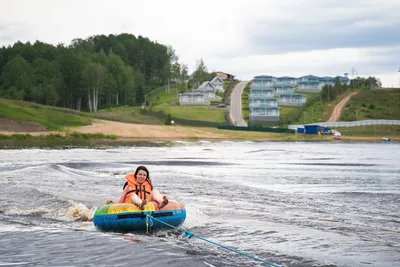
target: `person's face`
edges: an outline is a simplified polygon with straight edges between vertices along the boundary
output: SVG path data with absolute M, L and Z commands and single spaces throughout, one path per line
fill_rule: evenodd
M 139 170 L 139 171 L 136 176 L 137 181 L 138 183 L 142 183 L 146 180 L 147 176 L 147 172 L 143 170 Z

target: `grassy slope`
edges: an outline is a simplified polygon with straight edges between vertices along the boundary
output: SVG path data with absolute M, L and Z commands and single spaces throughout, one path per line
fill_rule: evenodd
M 304 110 L 300 107 L 280 106 L 280 117 L 281 121 L 292 121 L 288 124 L 296 124 L 311 123 L 319 121 L 325 121 L 328 119 L 324 120 L 324 114 L 327 114 L 326 109 L 329 106 L 326 104 L 321 106 L 321 101 L 317 101 L 320 97 L 320 93 L 304 93 L 302 92 L 300 93 L 306 95 L 307 102 L 315 101 L 312 105 Z
M 204 121 L 211 122 L 224 123 L 225 121 L 224 114 L 227 109 L 221 109 L 217 108 L 213 105 L 209 106 L 182 106 L 178 105 L 179 103 L 179 91 L 175 88 L 170 88 L 169 93 L 167 90 L 163 90 L 152 96 L 152 111 L 161 111 L 166 114 L 170 114 L 174 118 L 179 118 L 183 119 Z M 222 101 L 218 101 L 218 103 L 223 103 L 224 94 L 218 94 L 222 99 Z M 224 87 L 225 91 L 229 84 L 225 82 Z M 156 122 L 157 118 L 153 118 L 153 122 Z M 155 124 L 164 124 L 164 121 L 160 122 L 160 123 Z
M 65 127 L 72 126 L 82 126 L 91 124 L 90 118 L 69 113 L 68 114 L 69 110 L 58 108 L 40 105 L 32 103 L 9 100 L 4 99 L 0 99 L 0 117 L 10 119 L 24 121 L 29 121 L 33 122 L 38 123 L 45 126 L 50 130 L 61 130 Z
M 334 129 L 339 131 L 343 136 L 373 136 L 390 137 L 394 138 L 395 137 L 399 137 L 400 135 L 400 126 L 396 125 L 397 126 L 391 125 L 377 125 L 373 126 L 351 127 L 336 128 Z
M 179 95 L 180 93 L 177 88 L 173 87 L 175 88 L 170 88 L 169 91 L 165 90 L 163 90 L 157 93 L 152 96 L 152 104 L 154 105 L 165 104 L 167 103 L 172 104 L 176 103 L 175 104 L 179 102 Z
M 247 84 L 243 91 L 242 96 L 242 114 L 243 118 L 248 125 L 250 112 L 249 103 L 249 99 L 251 82 Z
M 124 121 L 129 122 L 127 121 L 131 119 L 139 121 L 143 123 L 149 124 L 160 125 L 164 124 L 165 120 L 163 120 L 157 117 L 149 116 L 141 114 L 141 107 L 137 106 L 134 107 L 130 106 L 124 106 L 126 107 L 111 108 L 103 109 L 98 111 L 99 113 L 108 114 L 114 115 L 123 119 L 119 121 Z
M 377 119 L 400 120 L 400 90 L 387 91 L 379 90 L 365 90 L 367 91 L 362 91 L 358 94 L 352 97 L 345 107 L 342 113 L 340 120 L 343 121 L 351 121 L 360 120 Z
M 152 96 L 152 111 L 163 111 L 166 115 L 170 113 L 173 118 L 178 118 L 211 122 L 223 123 L 225 122 L 224 115 L 227 109 L 220 109 L 215 107 L 215 105 L 207 106 L 182 106 L 178 105 L 179 101 L 179 91 L 176 87 L 171 87 L 168 92 L 166 89 L 159 92 Z M 118 108 L 111 108 L 98 111 L 101 113 L 114 115 L 129 119 L 134 119 L 145 123 L 152 124 L 161 125 L 165 123 L 165 121 L 157 117 L 140 114 L 140 107 L 120 107 Z M 231 82 L 230 81 L 224 83 L 224 90 L 226 90 Z M 224 94 L 217 94 L 223 99 L 217 103 L 223 103 L 224 98 Z
M 152 110 L 155 111 L 162 111 L 166 114 L 170 114 L 174 118 L 179 118 L 191 120 L 195 120 L 212 122 L 223 123 L 225 122 L 224 114 L 227 109 L 218 108 L 214 106 L 194 106 L 188 105 L 182 106 L 176 105 L 162 104 L 153 107 Z

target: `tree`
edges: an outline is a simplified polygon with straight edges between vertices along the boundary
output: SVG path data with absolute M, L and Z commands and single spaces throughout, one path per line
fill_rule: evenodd
M 58 46 L 58 60 L 63 79 L 63 85 L 64 87 L 60 95 L 62 101 L 61 105 L 67 107 L 72 108 L 76 108 L 81 106 L 82 94 L 84 93 L 81 89 L 82 77 L 82 73 L 83 65 L 85 64 L 84 59 L 79 57 L 72 48 L 66 48 L 62 46 Z
M 169 113 L 166 119 L 165 124 L 166 125 L 172 125 L 172 117 L 170 113 Z
M 98 105 L 99 101 L 99 93 L 104 86 L 103 81 L 104 83 L 104 75 L 106 71 L 104 67 L 100 64 L 91 62 L 86 64 L 83 70 L 82 74 L 84 83 L 87 89 L 88 107 L 90 112 L 97 112 Z
M 196 88 L 196 87 L 200 86 L 201 83 L 207 80 L 208 76 L 207 68 L 204 63 L 202 59 L 200 59 L 197 64 L 196 67 L 196 69 L 192 75 L 192 86 Z
M 32 74 L 30 65 L 21 55 L 17 55 L 5 65 L 0 77 L 0 95 L 7 98 L 32 101 L 36 97 L 33 89 L 32 88 Z
M 48 60 L 40 58 L 32 64 L 33 78 L 33 82 L 36 89 L 37 95 L 36 102 L 46 105 L 56 105 L 60 98 L 58 92 L 60 91 L 62 82 L 62 75 L 59 66 L 57 62 L 52 62 Z
M 23 99 L 49 105 L 54 105 L 81 110 L 82 103 L 88 103 L 87 107 L 93 112 L 104 105 L 134 104 L 143 99 L 145 93 L 154 88 L 164 85 L 172 79 L 176 81 L 186 81 L 187 69 L 183 70 L 183 65 L 178 63 L 178 57 L 172 47 L 160 44 L 142 36 L 136 36 L 129 34 L 111 35 L 97 35 L 84 39 L 73 39 L 70 46 L 62 44 L 55 46 L 38 41 L 33 44 L 18 42 L 11 46 L 0 48 L 0 96 L 16 99 Z M 89 77 L 93 77 L 98 84 L 93 84 Z M 176 69 L 171 68 L 175 64 Z M 103 77 L 97 77 L 100 73 Z
M 136 94 L 136 103 L 138 104 L 142 104 L 144 101 L 144 94 L 143 87 L 144 86 L 140 85 L 137 87 Z
M 118 106 L 119 100 L 119 94 L 122 90 L 125 81 L 123 76 L 124 74 L 125 64 L 123 60 L 117 55 L 110 53 L 108 56 L 108 62 L 107 67 L 113 78 L 115 86 L 108 92 L 115 100 L 115 105 Z
M 144 77 L 144 76 L 140 71 L 136 71 L 134 76 L 135 84 L 135 92 L 136 90 L 135 103 L 138 104 L 142 104 L 144 101 L 144 88 L 143 90 L 145 80 Z

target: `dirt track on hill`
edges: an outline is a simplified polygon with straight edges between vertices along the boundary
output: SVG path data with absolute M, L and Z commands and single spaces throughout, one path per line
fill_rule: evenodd
M 334 110 L 331 115 L 328 121 L 329 122 L 335 122 L 339 120 L 342 113 L 342 111 L 347 102 L 349 101 L 351 97 L 359 93 L 357 92 L 355 92 L 351 94 L 344 98 L 335 106 Z

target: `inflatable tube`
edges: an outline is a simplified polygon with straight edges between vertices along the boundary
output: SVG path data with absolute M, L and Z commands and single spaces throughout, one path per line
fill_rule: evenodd
M 137 205 L 131 204 L 118 203 L 116 204 L 108 204 L 96 210 L 94 217 L 94 225 L 98 230 L 108 232 L 122 232 L 120 233 L 145 230 L 165 229 L 169 227 L 150 218 L 148 220 L 146 214 L 150 215 L 159 220 L 176 227 L 181 226 L 186 218 L 186 211 L 183 205 L 176 201 L 170 200 L 166 206 L 159 210 L 156 209 L 155 205 L 151 202 L 145 205 L 144 210 L 140 210 Z

